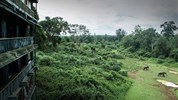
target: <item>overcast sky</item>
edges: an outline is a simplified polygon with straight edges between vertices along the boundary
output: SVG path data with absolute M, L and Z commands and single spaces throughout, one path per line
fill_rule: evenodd
M 63 17 L 64 19 L 70 23 L 75 24 L 82 24 L 86 26 L 87 26 L 91 33 L 102 34 L 115 34 L 115 30 L 119 28 L 123 29 L 129 33 L 134 30 L 134 25 L 139 25 L 143 27 L 143 28 L 147 28 L 149 27 L 156 28 L 158 32 L 162 29 L 160 29 L 160 24 L 164 23 L 166 21 L 175 21 L 178 26 L 178 0 L 39 0 L 38 7 L 38 11 L 40 18 L 40 20 L 44 20 L 45 16 L 56 17 Z

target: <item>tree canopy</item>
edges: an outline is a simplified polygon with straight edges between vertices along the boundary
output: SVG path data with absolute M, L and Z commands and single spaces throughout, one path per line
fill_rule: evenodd
M 164 29 L 161 31 L 161 33 L 162 35 L 168 38 L 170 38 L 170 37 L 175 35 L 175 34 L 174 30 L 175 32 L 178 28 L 176 26 L 174 21 L 167 21 L 159 26 Z

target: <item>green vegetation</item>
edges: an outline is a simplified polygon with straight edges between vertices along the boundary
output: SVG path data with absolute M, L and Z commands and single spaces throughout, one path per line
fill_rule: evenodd
M 132 82 L 126 77 L 127 73 L 121 69 L 123 68 L 123 64 L 118 60 L 125 58 L 121 55 L 117 54 L 114 52 L 110 52 L 110 48 L 106 49 L 102 49 L 101 44 L 89 44 L 83 43 L 79 44 L 75 43 L 62 43 L 55 51 L 49 52 L 43 52 L 41 51 L 37 52 L 37 62 L 39 69 L 37 74 L 38 96 L 38 100 L 55 100 L 59 99 L 66 100 L 72 100 L 70 99 L 79 100 L 79 99 L 86 100 L 108 100 L 110 99 L 115 100 L 119 100 L 117 99 L 123 100 Z M 91 48 L 95 47 L 95 49 Z
M 175 75 L 170 74 L 169 71 L 172 70 L 178 72 L 177 68 L 178 64 L 178 34 L 175 33 L 176 27 L 174 22 L 172 21 L 165 22 L 164 24 L 160 25 L 163 29 L 160 34 L 153 28 L 144 29 L 137 25 L 132 33 L 127 35 L 127 33 L 122 29 L 116 30 L 116 36 L 104 35 L 91 35 L 88 29 L 83 25 L 74 24 L 70 24 L 66 21 L 59 17 L 52 18 L 46 17 L 47 18 L 39 23 L 42 27 L 37 28 L 37 41 L 39 44 L 39 50 L 37 53 L 37 66 L 39 66 L 39 70 L 37 72 L 38 100 L 126 100 L 143 100 L 143 98 L 147 100 L 172 100 L 177 99 L 178 92 L 172 89 L 168 89 L 169 93 L 165 92 L 167 88 L 163 86 L 155 80 L 160 79 L 164 79 L 176 83 L 178 83 Z M 169 75 L 166 77 L 161 78 L 156 75 L 161 71 L 165 71 Z M 150 71 L 144 71 L 141 69 L 145 66 L 150 66 Z M 71 36 L 62 36 L 60 35 L 68 32 Z

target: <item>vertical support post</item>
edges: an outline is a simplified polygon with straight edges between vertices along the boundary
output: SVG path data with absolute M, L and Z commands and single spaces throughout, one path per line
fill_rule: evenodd
M 16 28 L 16 37 L 19 37 L 19 25 L 17 23 Z
M 17 63 L 18 66 L 17 69 L 19 73 L 21 69 L 21 60 L 19 58 L 17 61 L 18 65 Z
M 1 23 L 1 27 L 0 28 L 1 28 L 0 37 L 5 38 L 7 37 L 7 25 L 5 20 L 3 19 L 2 18 L 0 25 Z
M 9 66 L 6 66 L 0 69 L 0 73 L 1 71 L 0 76 L 0 84 L 4 85 L 8 82 L 9 70 Z M 0 19 L 0 29 L 1 27 L 0 31 L 1 29 L 0 34 L 1 39 L 2 38 L 6 38 L 7 36 L 7 25 L 6 20 L 2 19 L 1 21 Z
M 28 53 L 27 55 L 26 53 L 25 57 L 24 61 L 25 59 L 25 63 L 27 66 L 28 62 Z
M 30 26 L 28 24 L 26 27 L 26 36 L 30 36 Z

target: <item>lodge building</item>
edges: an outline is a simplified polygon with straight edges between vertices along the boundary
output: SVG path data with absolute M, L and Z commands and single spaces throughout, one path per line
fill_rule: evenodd
M 37 6 L 38 0 L 0 0 L 0 100 L 36 100 L 36 96 L 35 75 L 35 69 L 36 71 L 35 62 L 35 49 L 38 47 L 35 43 L 35 29 L 37 25 L 37 18 L 35 14 L 36 9 L 37 11 Z

